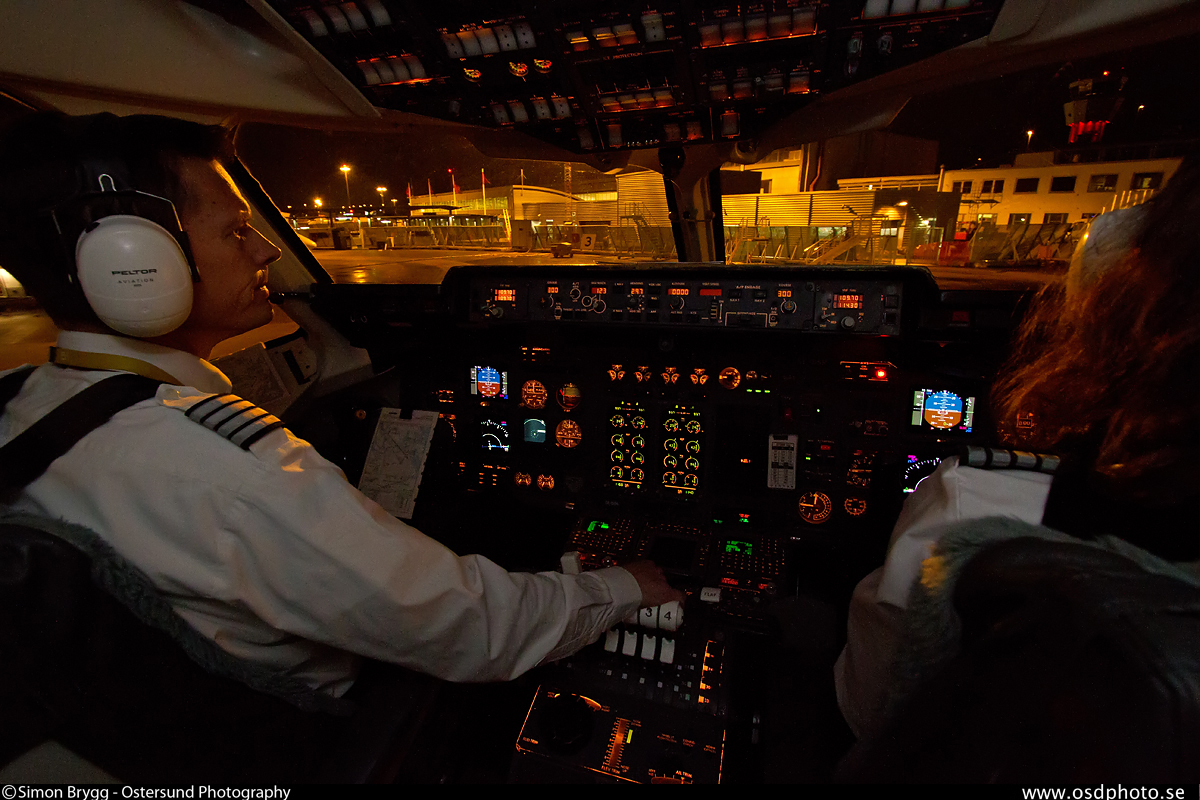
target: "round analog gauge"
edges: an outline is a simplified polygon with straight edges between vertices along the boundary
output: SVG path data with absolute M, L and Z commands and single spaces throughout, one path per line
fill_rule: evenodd
M 529 380 L 524 383 L 521 390 L 522 403 L 528 408 L 533 409 L 544 409 L 547 398 L 547 392 L 544 385 L 540 382 L 535 380 Z
M 643 416 L 634 416 L 630 423 L 631 427 L 635 429 L 644 429 L 646 426 L 646 422 Z
M 728 367 L 721 370 L 718 376 L 718 380 L 721 386 L 731 390 L 736 388 L 740 385 L 741 379 L 741 374 L 736 368 Z
M 826 494 L 819 492 L 807 492 L 799 499 L 799 512 L 803 520 L 811 524 L 820 524 L 828 519 L 832 510 L 831 500 Z
M 846 512 L 852 516 L 861 516 L 867 511 L 867 501 L 859 498 L 846 498 L 843 505 Z
M 632 442 L 632 446 L 636 449 L 641 449 L 645 447 L 645 440 L 642 436 L 638 435 L 633 437 Z
M 643 453 L 635 451 L 632 455 L 631 458 L 632 463 L 639 464 L 644 463 L 645 457 Z
M 694 488 L 698 485 L 698 476 L 694 474 L 688 474 L 684 476 L 683 482 L 685 487 Z
M 644 474 L 642 469 L 636 468 L 632 468 L 631 471 L 630 477 L 633 481 L 640 482 L 644 479 Z
M 624 451 L 620 450 L 613 450 L 610 455 L 611 460 L 618 463 L 623 461 L 625 457 Z
M 552 490 L 555 485 L 555 481 L 553 475 L 547 475 L 539 474 L 536 479 L 537 485 L 540 490 L 547 491 Z
M 566 448 L 573 448 L 577 446 L 581 439 L 581 430 L 579 425 L 574 420 L 566 419 L 558 423 L 555 432 L 555 437 L 557 445 Z
M 684 464 L 686 469 L 690 471 L 697 471 L 699 468 L 699 460 L 693 457 L 690 457 L 685 460 Z
M 672 438 L 664 441 L 664 447 L 667 451 L 674 452 L 678 450 L 679 445 L 677 439 Z
M 527 487 L 532 485 L 532 477 L 529 473 L 517 472 L 515 476 L 515 483 L 519 486 Z
M 700 449 L 700 442 L 697 440 L 689 440 L 686 444 L 686 451 L 693 453 L 699 453 Z
M 697 420 L 690 420 L 685 424 L 686 431 L 693 434 L 698 434 L 701 430 L 701 423 Z
M 663 483 L 666 485 L 674 485 L 677 483 L 678 477 L 675 472 L 665 472 L 663 476 Z
M 678 461 L 676 457 L 672 455 L 666 455 L 663 462 L 664 466 L 672 470 L 676 468 L 678 464 Z
M 581 398 L 581 393 L 579 388 L 573 383 L 567 383 L 560 388 L 557 392 L 557 403 L 566 411 L 570 411 L 579 405 Z
M 615 414 L 610 420 L 611 425 L 614 427 L 621 427 L 625 425 L 625 418 L 620 414 Z
M 611 443 L 615 446 L 624 446 L 624 434 L 616 434 L 611 437 Z
M 623 468 L 619 466 L 613 466 L 610 471 L 610 478 L 614 480 L 621 480 L 623 476 Z
M 664 423 L 664 429 L 670 432 L 678 431 L 680 427 L 679 421 L 674 418 L 668 418 Z

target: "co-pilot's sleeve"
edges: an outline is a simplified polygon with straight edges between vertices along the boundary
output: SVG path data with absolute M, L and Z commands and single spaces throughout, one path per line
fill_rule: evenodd
M 834 669 L 839 705 L 852 729 L 859 735 L 868 729 L 885 706 L 890 685 L 892 664 L 903 627 L 903 617 L 911 590 L 921 574 L 923 564 L 951 523 L 994 516 L 1008 517 L 1032 524 L 1039 523 L 1049 491 L 1051 476 L 1039 473 L 959 467 L 957 458 L 947 458 L 906 500 L 895 525 L 884 565 L 863 579 L 853 592 L 848 617 L 847 643 Z
M 348 484 L 339 469 L 323 459 L 306 443 L 280 429 L 253 447 L 258 465 L 252 485 L 243 486 L 227 514 L 223 545 L 237 591 L 255 614 L 274 627 L 316 641 L 453 680 L 478 681 L 512 678 L 545 660 L 563 657 L 597 639 L 603 632 L 638 608 L 642 594 L 631 573 L 616 567 L 578 575 L 510 573 L 482 556 L 460 556 L 396 519 Z

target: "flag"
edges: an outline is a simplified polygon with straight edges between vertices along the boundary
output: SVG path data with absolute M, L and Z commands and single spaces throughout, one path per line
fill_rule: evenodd
M 485 173 L 484 168 L 481 168 L 481 179 L 482 185 L 489 185 L 490 182 L 487 181 Z

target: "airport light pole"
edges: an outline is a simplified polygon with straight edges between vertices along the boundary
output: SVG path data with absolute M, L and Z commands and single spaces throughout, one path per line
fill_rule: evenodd
M 376 189 L 380 196 L 381 202 L 381 211 L 385 211 L 386 206 L 385 201 L 385 196 L 387 192 L 387 187 L 383 186 L 377 186 Z
M 347 206 L 350 207 L 350 192 L 348 182 L 348 175 L 352 168 L 348 165 L 344 164 L 339 167 L 339 170 L 343 173 L 345 180 L 347 200 Z

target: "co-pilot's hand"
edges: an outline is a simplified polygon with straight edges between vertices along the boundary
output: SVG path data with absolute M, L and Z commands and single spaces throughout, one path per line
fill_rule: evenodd
M 644 560 L 622 565 L 637 581 L 642 593 L 641 607 L 651 607 L 674 601 L 682 602 L 684 598 L 683 592 L 672 588 L 667 582 L 662 570 L 651 561 Z

